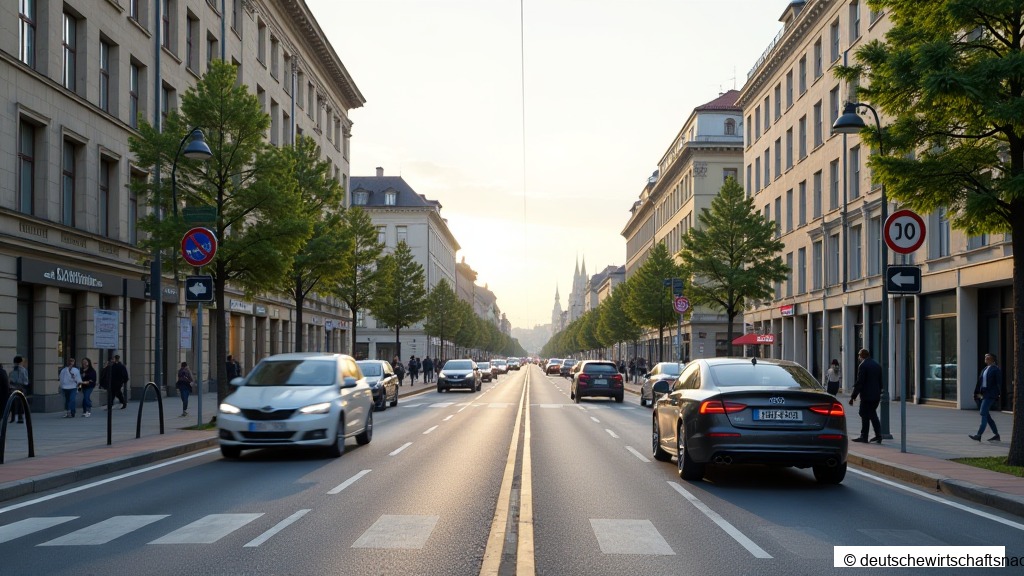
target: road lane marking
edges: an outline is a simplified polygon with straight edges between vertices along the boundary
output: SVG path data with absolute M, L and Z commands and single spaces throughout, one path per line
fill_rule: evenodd
M 895 487 L 942 504 L 950 506 L 975 515 L 991 520 L 1016 529 L 1024 531 L 1024 524 L 1019 523 L 955 502 L 930 494 L 926 492 L 905 486 L 856 469 L 849 468 L 848 472 L 869 478 L 884 484 Z
M 539 407 L 542 408 L 548 409 L 553 408 L 560 408 L 566 405 L 564 404 L 539 404 Z
M 403 445 L 389 454 L 389 456 L 394 456 L 400 453 L 412 444 L 412 442 L 408 442 Z
M 606 429 L 606 432 L 612 437 L 618 439 L 619 437 L 616 433 L 609 429 Z
M 455 403 L 451 402 L 440 402 L 442 403 L 437 403 L 431 404 L 427 407 L 434 408 L 444 408 L 452 406 Z
M 403 404 L 403 407 L 407 408 L 411 408 L 420 407 L 424 405 L 425 404 Z
M 709 518 L 746 549 L 756 558 L 762 558 L 771 559 L 773 557 L 761 548 L 730 523 L 685 489 L 680 484 L 670 481 L 669 485 Z
M 626 449 L 634 455 L 643 462 L 648 463 L 651 461 L 634 448 L 630 446 L 626 446 Z
M 439 520 L 439 516 L 395 515 L 383 515 L 352 544 L 351 548 L 406 549 L 422 549 Z
M 506 408 L 511 404 L 509 403 L 491 403 L 487 405 L 490 408 Z
M 264 515 L 263 513 L 252 513 L 248 514 L 212 514 L 185 526 L 149 543 L 150 545 L 171 544 L 212 544 L 249 523 Z
M 651 555 L 675 555 L 675 553 L 649 520 L 607 519 L 590 519 L 591 526 L 598 541 L 601 551 L 606 554 Z
M 433 431 L 438 428 L 438 425 L 436 425 L 432 427 L 423 432 L 424 435 L 429 434 Z
M 0 527 L 0 544 L 68 522 L 80 518 L 77 516 L 64 516 L 62 517 L 51 517 L 29 518 L 4 526 Z
M 447 421 L 451 419 L 454 415 L 450 415 L 443 419 L 443 421 Z
M 525 378 L 526 394 L 527 398 L 525 408 L 524 447 L 521 474 L 518 538 L 516 565 L 517 571 L 515 576 L 536 576 L 534 555 L 535 550 L 534 539 L 532 481 L 531 428 L 531 411 L 528 401 L 531 384 L 529 370 Z
M 471 406 L 469 405 L 467 405 L 465 406 L 456 412 L 461 412 Z
M 18 509 L 98 486 L 175 464 L 188 460 L 211 454 L 220 451 L 219 447 L 213 449 L 200 452 L 130 472 L 52 494 L 24 502 L 7 506 L 0 509 L 0 514 Z
M 160 520 L 168 517 L 168 515 L 127 515 L 123 516 L 116 516 L 49 541 L 37 546 L 76 546 L 99 545 L 105 544 L 113 540 Z
M 308 513 L 311 509 L 303 509 L 296 512 L 259 536 L 246 544 L 242 547 L 257 547 L 264 543 L 282 530 L 295 522 Z
M 591 419 L 592 420 L 595 422 L 600 423 L 600 420 L 597 418 L 592 416 Z
M 339 493 L 356 482 L 356 481 L 372 471 L 370 469 L 366 469 L 361 471 L 326 493 L 330 495 Z

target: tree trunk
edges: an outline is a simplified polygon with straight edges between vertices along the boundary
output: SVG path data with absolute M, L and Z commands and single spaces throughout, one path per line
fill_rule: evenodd
M 664 324 L 659 327 L 659 340 L 658 361 L 661 362 L 663 361 L 664 344 Z
M 1013 374 L 1007 374 L 1006 378 L 1012 378 L 1014 395 L 1013 406 L 1013 427 L 1007 463 L 1014 466 L 1024 466 L 1024 389 L 1021 385 L 1020 371 L 1024 366 L 1024 344 L 1021 337 L 1021 332 L 1024 328 L 1024 201 L 1017 200 L 1012 203 L 1011 225 L 1013 253 L 1013 282 L 1014 340 L 1013 347 L 1014 361 Z
M 295 333 L 295 352 L 304 352 L 302 333 L 301 329 L 303 318 L 304 294 L 301 285 L 301 280 L 296 280 L 295 291 L 293 295 L 294 297 L 296 314 L 295 315 L 295 325 L 300 328 Z
M 357 314 L 358 311 L 356 309 L 352 309 L 352 319 L 351 342 L 351 353 L 354 359 L 356 356 L 356 336 Z
M 733 346 L 733 337 L 734 321 L 736 314 L 734 310 L 730 308 L 730 309 L 726 311 L 727 315 L 727 344 L 728 356 L 733 356 L 734 349 Z
M 396 334 L 396 342 L 395 340 L 396 348 L 396 354 L 401 362 L 402 357 L 401 353 L 400 332 L 400 328 L 396 328 L 395 332 Z
M 211 313 L 217 315 L 216 330 L 216 354 L 210 358 L 210 363 L 216 367 L 215 371 L 209 371 L 216 374 L 218 401 L 219 405 L 230 393 L 226 367 L 227 343 L 229 324 L 229 319 L 225 304 L 225 273 L 223 264 L 219 260 L 215 266 L 216 272 L 214 289 L 215 297 L 216 311 Z

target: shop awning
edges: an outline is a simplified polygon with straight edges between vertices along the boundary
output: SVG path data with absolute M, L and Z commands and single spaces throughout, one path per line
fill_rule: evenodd
M 759 334 L 749 333 L 732 340 L 734 345 L 751 345 L 774 344 L 775 338 L 773 334 Z

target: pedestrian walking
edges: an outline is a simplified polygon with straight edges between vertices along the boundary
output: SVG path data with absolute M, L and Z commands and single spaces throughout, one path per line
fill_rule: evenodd
M 243 368 L 239 360 L 237 358 L 233 361 L 235 368 L 235 375 L 240 378 L 244 377 L 244 373 Z
M 619 373 L 623 375 L 627 374 L 626 373 L 626 366 L 624 361 L 620 359 L 618 363 L 618 367 L 617 368 Z
M 630 358 L 628 365 L 628 369 L 629 377 L 631 381 L 636 382 L 636 365 L 635 358 Z
M 410 356 L 410 359 L 408 363 L 408 371 L 410 378 L 410 385 L 414 384 L 417 378 L 418 374 L 418 369 L 416 360 L 414 356 Z
M 406 370 L 404 366 L 400 360 L 394 365 L 394 370 L 399 382 L 399 386 L 403 386 L 403 382 Z
M 826 378 L 827 392 L 830 394 L 835 395 L 839 392 L 841 385 L 841 370 L 837 359 L 832 359 L 830 367 L 826 373 Z
M 81 388 L 83 395 L 83 416 L 87 418 L 91 416 L 91 411 L 92 405 L 91 396 L 98 381 L 97 374 L 90 359 L 86 357 L 82 359 L 81 370 L 82 384 Z
M 23 364 L 24 360 L 21 355 L 16 355 L 13 359 L 14 366 L 9 375 L 9 384 L 12 392 L 16 390 L 27 395 L 30 382 L 27 369 Z M 24 423 L 24 419 L 25 409 L 21 402 L 16 402 L 13 407 L 10 422 L 14 423 L 17 415 L 17 423 Z
M 114 397 L 121 402 L 121 409 L 128 408 L 123 389 L 130 379 L 127 369 L 123 364 L 119 355 L 115 355 L 109 367 L 109 371 L 107 377 L 108 399 L 107 406 L 109 410 L 112 406 Z
M 229 383 L 233 379 L 240 376 L 238 369 L 238 364 L 234 360 L 232 355 L 228 355 L 226 359 L 226 374 Z
M 443 368 L 444 362 L 443 360 L 435 359 L 434 364 L 434 366 L 435 376 L 439 375 Z
M 433 382 L 434 364 L 429 355 L 423 359 L 423 368 L 424 382 L 429 383 Z
M 875 436 L 871 438 L 870 442 L 882 443 L 880 421 L 877 414 L 877 409 L 881 399 L 882 381 L 882 367 L 871 356 L 867 349 L 861 349 L 858 355 L 861 361 L 857 374 L 850 401 L 851 407 L 860 395 L 861 403 L 859 412 L 862 422 L 861 435 L 852 441 L 863 443 L 869 442 L 868 437 L 869 425 L 875 429 Z
M 187 365 L 187 362 L 182 362 L 179 370 L 177 374 L 176 387 L 181 395 L 182 403 L 182 413 L 180 417 L 188 417 L 187 409 L 189 396 L 192 391 L 193 381 L 193 377 Z
M 981 424 L 977 434 L 968 436 L 972 439 L 980 442 L 987 426 L 990 426 L 994 435 L 987 441 L 994 442 L 1000 441 L 1000 436 L 995 422 L 991 416 L 990 409 L 1000 397 L 1003 383 L 1003 377 L 1001 369 L 996 364 L 997 360 L 995 354 L 989 353 L 984 356 L 985 366 L 980 375 L 974 393 L 974 397 L 979 403 L 981 419 Z
M 59 372 L 59 385 L 65 400 L 65 413 L 64 418 L 75 418 L 75 407 L 77 392 L 82 383 L 81 373 L 75 365 L 75 358 L 69 358 L 67 365 Z

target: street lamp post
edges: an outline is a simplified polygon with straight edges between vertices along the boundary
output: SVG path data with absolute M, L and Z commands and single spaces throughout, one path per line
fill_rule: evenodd
M 876 109 L 869 104 L 859 102 L 855 103 L 847 102 L 844 107 L 843 113 L 832 126 L 833 132 L 845 134 L 859 134 L 865 127 L 865 122 L 857 113 L 858 108 L 864 108 L 871 111 L 875 121 L 880 155 L 885 155 L 884 144 L 879 116 Z M 889 345 L 889 335 L 888 292 L 886 282 L 888 263 L 888 250 L 884 243 L 881 247 L 882 299 L 880 352 L 878 356 L 882 361 L 890 362 L 888 351 Z M 882 371 L 882 386 L 880 402 L 881 408 L 881 438 L 891 439 L 890 426 L 888 379 L 888 369 Z M 884 224 L 888 217 L 888 202 L 884 183 L 881 183 L 881 222 Z

